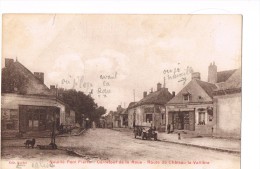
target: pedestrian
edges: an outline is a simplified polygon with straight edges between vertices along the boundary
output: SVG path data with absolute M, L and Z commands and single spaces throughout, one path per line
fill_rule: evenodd
M 60 130 L 63 131 L 64 125 L 63 127 L 63 123 L 61 123 L 60 126 Z
M 167 127 L 167 134 L 171 133 L 170 132 L 170 124 L 168 124 Z
M 174 128 L 175 130 L 174 126 L 174 125 L 175 124 L 171 123 L 172 127 L 172 132 L 174 132 Z

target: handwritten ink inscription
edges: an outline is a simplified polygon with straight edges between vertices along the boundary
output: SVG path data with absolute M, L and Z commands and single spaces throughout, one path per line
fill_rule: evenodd
M 164 69 L 163 71 L 164 77 L 165 77 L 169 80 L 177 79 L 179 81 L 177 82 L 182 82 L 183 84 L 184 86 L 187 80 L 187 77 L 188 75 L 193 73 L 193 68 L 189 66 L 185 67 L 186 68 L 182 68 L 181 69 L 180 64 L 179 62 L 178 65 L 176 68 L 170 69 Z
M 64 85 L 69 87 L 67 88 L 75 89 L 80 88 L 78 89 L 83 89 L 86 93 L 91 94 L 93 93 L 93 84 L 91 82 L 87 82 L 84 76 L 80 76 L 74 77 L 70 75 L 69 74 L 69 78 L 63 79 L 62 78 L 61 83 L 62 87 Z
M 65 78 L 61 80 L 61 86 L 66 86 L 66 88 L 83 90 L 84 91 L 89 94 L 97 94 L 99 98 L 101 97 L 106 98 L 111 92 L 112 94 L 111 86 L 113 81 L 117 79 L 118 73 L 117 72 L 109 74 L 104 74 L 98 75 L 99 80 L 101 81 L 100 86 L 94 86 L 94 83 L 87 81 L 85 77 L 83 76 L 72 77 L 70 74 L 68 78 Z
M 40 161 L 36 161 L 32 163 L 32 168 L 38 169 L 39 168 L 52 168 L 56 166 L 52 163 L 50 162 L 45 162 L 41 160 Z
M 100 75 L 100 80 L 103 80 L 102 85 L 102 87 L 99 87 L 97 91 L 98 95 L 98 97 L 102 97 L 102 95 L 105 99 L 112 91 L 111 90 L 111 81 L 117 79 L 117 72 L 116 72 L 112 74 L 102 75 Z

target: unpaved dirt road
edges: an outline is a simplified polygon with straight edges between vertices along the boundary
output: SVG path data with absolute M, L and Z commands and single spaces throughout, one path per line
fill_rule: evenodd
M 240 155 L 221 152 L 192 147 L 159 141 L 135 139 L 132 132 L 122 132 L 109 129 L 90 129 L 80 136 L 66 137 L 58 137 L 56 140 L 58 146 L 62 148 L 69 148 L 81 154 L 94 158 L 105 160 L 125 160 L 150 161 L 155 163 L 165 161 L 171 162 L 177 161 L 182 162 L 189 161 L 193 162 L 198 161 L 208 162 L 212 166 L 223 169 L 224 168 L 240 168 Z M 59 157 L 70 157 L 64 152 L 59 150 L 57 151 L 47 151 L 32 149 L 25 149 L 24 147 L 16 148 L 12 148 L 12 146 L 17 146 L 17 144 L 22 144 L 15 140 L 4 140 L 2 143 L 2 158 L 13 158 L 17 157 L 24 158 L 36 158 L 45 156 L 45 158 L 52 157 L 50 158 Z M 37 144 L 47 144 L 50 139 L 37 139 Z

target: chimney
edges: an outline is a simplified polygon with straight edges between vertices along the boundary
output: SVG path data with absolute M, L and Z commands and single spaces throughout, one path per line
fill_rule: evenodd
M 38 79 L 43 83 L 44 83 L 44 73 L 42 72 L 34 72 L 34 76 Z
M 55 89 L 55 85 L 50 85 L 50 90 L 54 90 Z
M 50 90 L 53 95 L 56 95 L 56 89 L 55 85 L 50 85 Z
M 118 105 L 117 110 L 118 111 L 122 109 L 121 105 Z
M 162 84 L 161 83 L 157 83 L 157 91 L 161 90 L 162 86 Z
M 147 91 L 144 91 L 143 93 L 143 97 L 144 99 L 147 95 Z
M 5 66 L 6 68 L 10 67 L 10 65 L 14 63 L 14 60 L 9 58 L 5 58 Z
M 176 97 L 175 96 L 175 91 L 172 91 L 172 98 Z
M 211 63 L 208 68 L 208 82 L 211 83 L 215 84 L 217 81 L 217 65 L 216 67 L 215 62 L 212 63 L 214 64 Z
M 200 73 L 199 72 L 196 72 L 192 73 L 192 81 L 193 79 L 200 80 Z

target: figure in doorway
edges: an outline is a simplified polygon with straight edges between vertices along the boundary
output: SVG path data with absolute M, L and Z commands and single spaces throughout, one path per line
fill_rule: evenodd
M 171 133 L 170 132 L 170 124 L 168 124 L 167 127 L 167 134 Z

